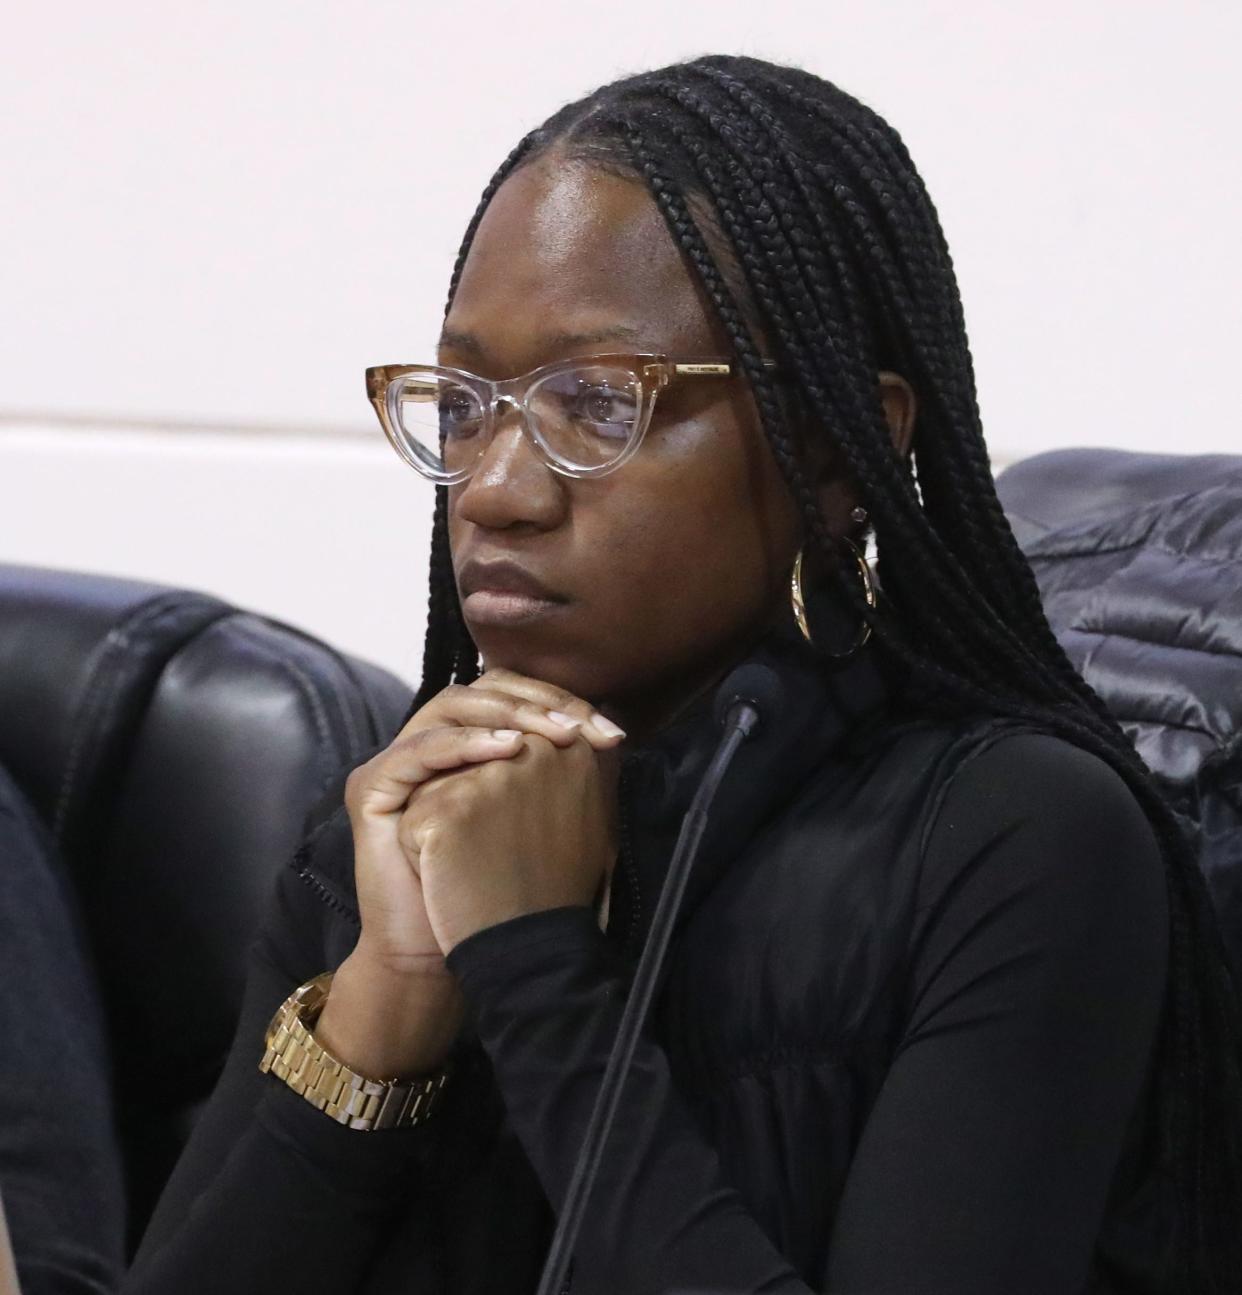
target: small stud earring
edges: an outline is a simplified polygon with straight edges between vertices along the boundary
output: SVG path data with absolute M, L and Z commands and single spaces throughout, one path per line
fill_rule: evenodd
M 850 512 L 851 519 L 856 523 L 863 524 L 867 521 L 868 515 L 867 510 L 861 506 L 857 506 Z

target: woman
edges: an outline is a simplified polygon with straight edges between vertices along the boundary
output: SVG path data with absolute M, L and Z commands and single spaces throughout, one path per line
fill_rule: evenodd
M 575 1251 L 572 1291 L 953 1292 L 1239 1290 L 1237 1009 L 1195 863 L 1132 749 L 1058 648 L 992 488 L 957 289 L 938 220 L 901 141 L 873 112 L 811 74 L 750 59 L 713 56 L 621 81 L 563 109 L 519 144 L 486 190 L 456 266 L 437 364 L 371 370 L 369 390 L 394 445 L 438 487 L 424 681 L 402 734 L 346 780 L 288 870 L 254 954 L 243 1018 L 224 1076 L 155 1215 L 128 1291 L 533 1291 L 677 828 L 718 737 L 711 707 L 730 668 L 754 660 L 774 668 L 789 698 L 782 720 L 741 750 L 718 798 L 650 1027 L 642 1041 Z M 377 1082 L 372 1103 L 311 1079 L 323 1111 L 295 1090 L 304 1057 Z M 858 547 L 873 528 L 884 590 L 878 595 Z

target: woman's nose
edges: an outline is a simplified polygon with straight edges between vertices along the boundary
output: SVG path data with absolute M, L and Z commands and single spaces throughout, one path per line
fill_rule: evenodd
M 521 523 L 529 523 L 544 529 L 554 526 L 562 519 L 568 494 L 559 476 L 540 458 L 522 424 L 524 414 L 511 401 L 501 399 L 496 410 L 493 434 L 473 474 L 460 489 L 455 510 L 461 518 L 485 527 L 498 529 Z

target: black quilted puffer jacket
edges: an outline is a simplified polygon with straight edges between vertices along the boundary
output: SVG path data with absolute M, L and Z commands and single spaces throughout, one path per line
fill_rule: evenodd
M 1039 455 L 1014 465 L 1000 476 L 997 491 L 1035 572 L 1050 620 L 1072 661 L 1121 722 L 1196 840 L 1237 980 L 1242 984 L 1242 455 L 1173 456 L 1077 448 Z

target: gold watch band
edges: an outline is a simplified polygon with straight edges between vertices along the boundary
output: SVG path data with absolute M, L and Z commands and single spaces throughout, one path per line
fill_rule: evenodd
M 368 1131 L 417 1125 L 432 1115 L 451 1070 L 447 1067 L 431 1075 L 407 1080 L 374 1080 L 359 1074 L 331 1055 L 315 1039 L 311 1031 L 326 1001 L 334 972 L 325 972 L 295 990 L 276 1012 L 265 1036 L 266 1048 L 259 1066 L 261 1072 L 274 1074 L 314 1106 L 348 1128 Z

